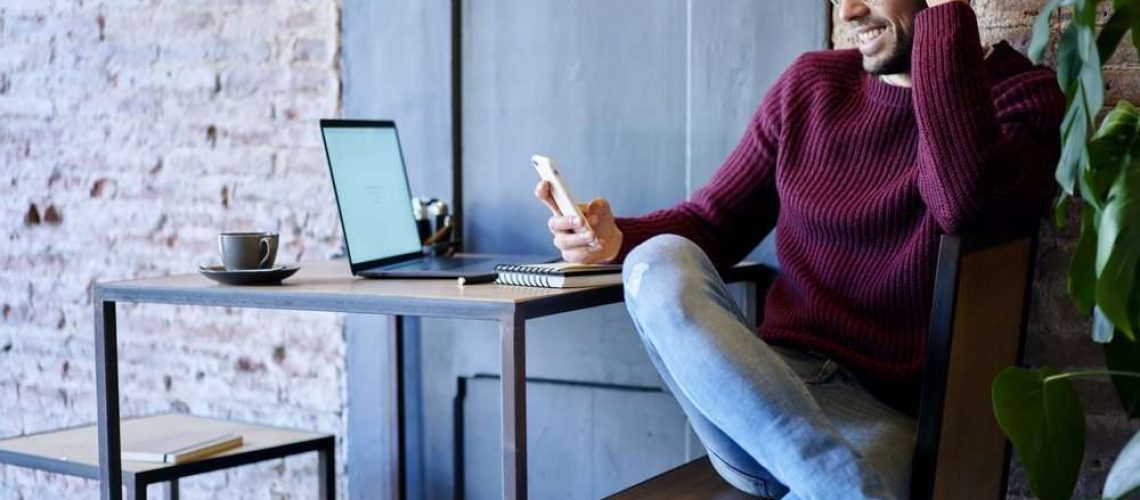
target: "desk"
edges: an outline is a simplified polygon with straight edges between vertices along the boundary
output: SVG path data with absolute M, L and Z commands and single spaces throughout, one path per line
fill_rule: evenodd
M 525 499 L 527 494 L 525 356 L 525 322 L 529 319 L 623 301 L 621 286 L 575 289 L 548 289 L 504 286 L 492 284 L 457 287 L 454 280 L 372 280 L 353 278 L 346 262 L 303 263 L 301 271 L 278 286 L 252 286 L 240 287 L 220 285 L 197 274 L 96 284 L 93 294 L 97 375 L 99 466 L 102 499 L 121 499 L 120 421 L 116 318 L 116 303 L 144 303 L 379 314 L 393 317 L 410 316 L 490 320 L 500 323 L 503 489 L 505 499 Z M 403 496 L 403 376 L 401 350 L 396 348 L 388 367 L 394 384 L 387 391 L 398 430 L 396 442 L 386 452 L 398 472 L 395 496 Z M 397 327 L 392 332 L 394 345 L 402 345 L 402 331 Z

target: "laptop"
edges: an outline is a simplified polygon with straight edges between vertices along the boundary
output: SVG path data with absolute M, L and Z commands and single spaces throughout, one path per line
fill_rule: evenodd
M 353 275 L 374 278 L 472 278 L 493 275 L 496 264 L 522 264 L 551 261 L 549 256 L 521 255 L 458 255 L 449 257 L 424 255 L 412 209 L 412 202 L 406 170 L 395 123 L 391 121 L 337 120 L 321 120 L 320 125 L 341 222 L 348 257 Z

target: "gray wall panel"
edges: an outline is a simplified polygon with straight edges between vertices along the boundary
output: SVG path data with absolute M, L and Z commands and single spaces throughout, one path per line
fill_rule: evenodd
M 529 409 L 534 420 L 528 436 L 528 449 L 542 452 L 533 454 L 528 461 L 531 497 L 545 499 L 588 499 L 601 498 L 639 481 L 683 460 L 686 423 L 682 413 L 667 393 L 634 391 L 601 387 L 576 387 L 532 382 L 528 387 Z M 499 436 L 499 382 L 493 379 L 475 379 L 470 382 L 465 407 L 466 497 L 472 499 L 501 498 L 501 486 L 497 480 L 502 462 L 494 452 Z
M 451 147 L 450 56 L 450 11 L 448 2 L 417 0 L 344 0 L 343 8 L 342 80 L 345 118 L 394 119 L 397 123 L 414 196 L 432 196 L 451 201 Z
M 688 186 L 689 193 L 706 184 L 741 138 L 748 123 L 769 87 L 800 53 L 826 48 L 829 35 L 826 2 L 736 0 L 692 1 L 691 18 L 691 92 L 689 137 L 691 150 Z M 777 263 L 772 238 L 768 238 L 747 259 L 773 264 Z
M 577 197 L 606 196 L 620 213 L 637 213 L 678 201 L 684 196 L 685 4 L 683 0 L 580 0 L 468 0 L 464 16 L 464 187 L 468 247 L 479 251 L 551 251 L 549 236 L 543 228 L 548 213 L 531 196 L 538 178 L 528 162 L 533 152 L 555 157 Z

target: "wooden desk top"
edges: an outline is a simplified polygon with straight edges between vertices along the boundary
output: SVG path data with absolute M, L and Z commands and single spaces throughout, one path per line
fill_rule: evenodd
M 95 286 L 96 302 L 104 301 L 242 307 L 298 310 L 392 314 L 479 319 L 504 319 L 520 311 L 525 319 L 617 302 L 623 299 L 621 285 L 587 288 L 555 289 L 486 284 L 458 286 L 455 279 L 369 279 L 353 277 L 346 261 L 301 262 L 301 270 L 278 285 L 256 286 L 235 286 L 219 284 L 197 273 L 157 278 L 101 283 Z

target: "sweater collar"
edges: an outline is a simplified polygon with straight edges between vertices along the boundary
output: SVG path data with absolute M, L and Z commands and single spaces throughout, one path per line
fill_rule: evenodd
M 892 107 L 905 107 L 909 108 L 911 106 L 912 92 L 912 88 L 892 85 L 885 82 L 880 79 L 875 75 L 863 72 L 864 89 L 871 99 Z

